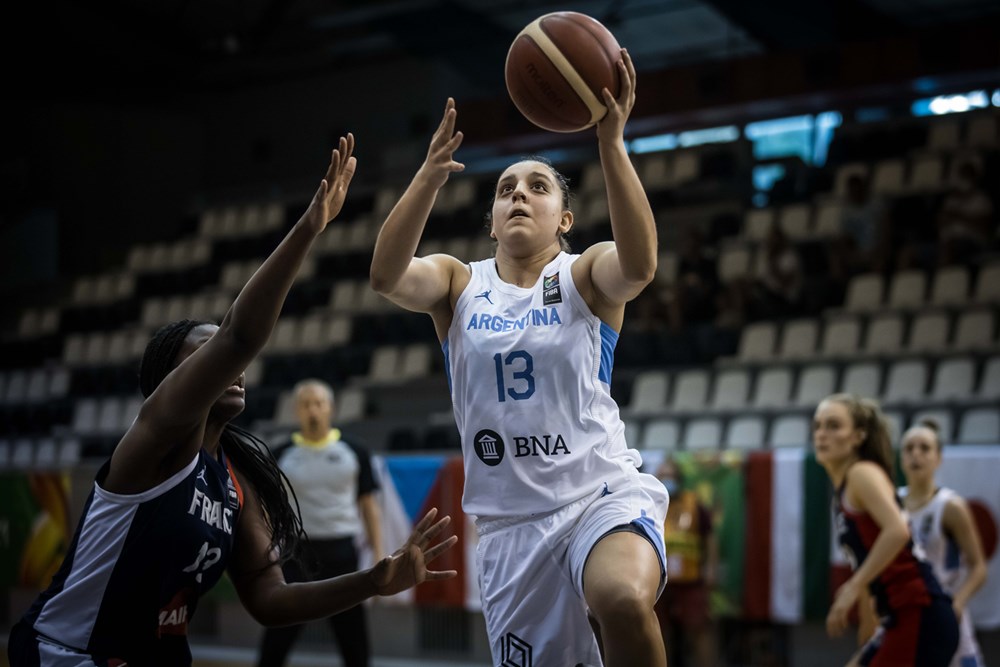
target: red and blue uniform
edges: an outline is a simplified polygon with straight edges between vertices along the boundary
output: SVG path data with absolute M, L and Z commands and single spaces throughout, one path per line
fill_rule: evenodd
M 860 664 L 875 667 L 947 667 L 957 647 L 959 633 L 950 598 L 943 591 L 931 569 L 911 540 L 906 544 L 889 564 L 868 586 L 875 601 L 877 613 L 881 620 L 879 628 L 862 650 Z M 867 557 L 880 532 L 880 528 L 870 515 L 850 507 L 844 497 L 845 484 L 835 493 L 834 506 L 839 542 L 853 569 L 857 569 Z

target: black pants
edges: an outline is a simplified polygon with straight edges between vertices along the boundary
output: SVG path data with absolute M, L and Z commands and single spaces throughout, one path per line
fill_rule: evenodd
M 356 571 L 358 567 L 358 555 L 351 537 L 325 540 L 311 540 L 306 547 L 309 570 L 306 575 L 296 560 L 290 560 L 284 567 L 285 578 L 288 582 L 324 579 Z M 364 605 L 359 605 L 328 618 L 346 667 L 368 667 L 370 662 L 366 615 Z M 305 625 L 294 625 L 283 627 L 265 629 L 260 648 L 258 667 L 283 667 L 294 643 Z

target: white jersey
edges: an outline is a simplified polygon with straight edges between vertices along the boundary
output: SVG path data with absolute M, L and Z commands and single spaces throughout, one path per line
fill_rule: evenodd
M 947 594 L 954 595 L 965 579 L 967 573 L 959 545 L 943 528 L 943 512 L 949 501 L 959 496 L 953 490 L 942 487 L 937 489 L 931 499 L 918 510 L 905 510 L 913 541 L 923 550 L 925 558 L 932 566 L 934 574 Z M 959 645 L 951 667 L 983 667 L 984 663 L 975 636 L 970 612 L 966 608 L 961 619 Z M 898 491 L 900 498 L 905 500 L 909 487 L 901 487 Z
M 493 518 L 523 516 L 552 511 L 585 497 L 610 480 L 616 480 L 642 465 L 638 451 L 627 448 L 618 408 L 610 394 L 613 352 L 619 334 L 592 314 L 572 281 L 571 266 L 580 256 L 561 253 L 543 269 L 535 285 L 526 289 L 501 281 L 493 259 L 471 262 L 471 281 L 459 297 L 444 349 L 454 412 L 463 447 L 465 471 L 464 511 L 472 516 Z
M 958 545 L 954 539 L 944 533 L 942 523 L 942 518 L 945 507 L 949 501 L 958 495 L 950 489 L 941 487 L 937 490 L 929 501 L 922 507 L 916 510 L 907 510 L 906 514 L 909 520 L 913 541 L 922 548 L 927 561 L 932 564 L 934 574 L 946 593 L 953 596 L 964 578 L 964 569 L 960 559 L 961 553 Z M 899 496 L 904 499 L 908 493 L 908 487 L 903 487 L 899 489 Z

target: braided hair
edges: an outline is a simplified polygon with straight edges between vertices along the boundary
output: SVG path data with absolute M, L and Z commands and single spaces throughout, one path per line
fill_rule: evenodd
M 880 466 L 893 481 L 894 477 L 894 459 L 889 428 L 878 403 L 874 400 L 847 393 L 840 393 L 829 396 L 826 400 L 840 403 L 846 407 L 855 427 L 864 431 L 865 436 L 857 451 L 860 459 L 870 461 Z
M 230 423 L 226 423 L 219 441 L 226 455 L 247 479 L 263 510 L 265 523 L 271 535 L 270 549 L 278 551 L 280 563 L 290 559 L 304 536 L 298 502 L 291 487 L 266 444 L 251 433 Z M 189 332 L 198 326 L 215 323 L 185 319 L 162 326 L 153 336 L 146 347 L 139 368 L 139 385 L 143 398 L 148 398 L 168 374 L 175 368 L 178 353 Z

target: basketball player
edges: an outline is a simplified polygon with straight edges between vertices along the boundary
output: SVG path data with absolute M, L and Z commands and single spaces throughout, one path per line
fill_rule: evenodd
M 849 665 L 936 667 L 947 667 L 958 644 L 958 624 L 949 599 L 942 591 L 929 566 L 916 552 L 891 479 L 892 454 L 888 429 L 878 405 L 872 401 L 847 394 L 834 394 L 823 400 L 815 410 L 813 436 L 817 462 L 824 467 L 834 486 L 834 508 L 839 542 L 854 572 L 837 591 L 826 621 L 828 635 L 839 636 L 847 629 L 849 612 L 857 604 L 860 618 L 859 642 L 864 644 Z
M 509 166 L 498 179 L 489 220 L 491 237 L 496 240 L 495 257 L 466 264 L 449 255 L 413 256 L 437 195 L 451 173 L 465 168 L 452 157 L 464 138 L 456 129 L 456 104 L 450 98 L 421 168 L 386 220 L 376 242 L 371 271 L 372 287 L 402 307 L 430 314 L 444 352 L 457 425 L 462 438 L 465 470 L 464 511 L 475 518 L 479 537 L 477 561 L 484 612 L 495 665 L 601 665 L 598 641 L 603 642 L 607 665 L 658 667 L 667 663 L 654 605 L 665 579 L 662 527 L 669 498 L 663 485 L 652 475 L 638 473 L 641 458 L 624 441 L 624 427 L 609 391 L 614 350 L 626 306 L 654 277 L 657 253 L 656 228 L 647 198 L 626 152 L 622 133 L 635 99 L 635 69 L 624 49 L 617 65 L 624 85 L 618 98 L 603 90 L 607 113 L 596 129 L 615 242 L 600 243 L 579 254 L 569 254 L 563 237 L 574 225 L 566 180 L 547 162 L 526 159 Z M 597 639 L 588 620 L 588 611 L 597 624 Z
M 899 489 L 909 520 L 913 539 L 923 550 L 945 592 L 952 596 L 954 612 L 960 623 L 959 646 L 950 667 L 982 667 L 984 663 L 975 635 L 972 619 L 966 608 L 969 599 L 986 583 L 987 568 L 982 546 L 966 501 L 951 489 L 936 486 L 934 476 L 942 460 L 942 449 L 937 422 L 927 419 L 906 431 L 902 439 L 901 464 L 908 485 Z
M 199 598 L 228 570 L 245 608 L 263 625 L 280 625 L 328 616 L 375 595 L 392 594 L 426 580 L 455 576 L 455 571 L 428 572 L 424 565 L 454 543 L 454 537 L 427 549 L 428 542 L 448 524 L 447 517 L 435 523 L 433 510 L 424 517 L 402 549 L 369 570 L 319 582 L 285 585 L 280 565 L 301 532 L 300 520 L 284 492 L 281 473 L 258 439 L 228 423 L 245 408 L 243 372 L 267 341 L 295 275 L 318 234 L 340 210 L 356 167 L 351 134 L 341 139 L 323 181 L 304 215 L 246 285 L 219 326 L 185 320 L 162 327 L 148 344 L 140 365 L 140 388 L 145 398 L 138 416 L 98 474 L 66 559 L 51 583 L 12 630 L 8 646 L 11 666 L 190 665 L 192 661 L 186 633 Z

